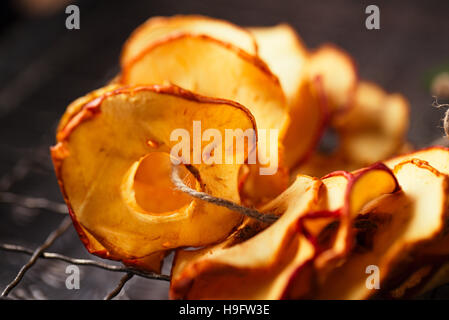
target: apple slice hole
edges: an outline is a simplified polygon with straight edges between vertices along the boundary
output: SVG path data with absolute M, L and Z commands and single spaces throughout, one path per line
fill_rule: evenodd
M 171 180 L 171 174 L 172 166 L 169 154 L 164 152 L 152 152 L 141 159 L 135 172 L 133 186 L 136 203 L 144 210 L 151 213 L 164 213 L 171 212 L 184 207 L 190 203 L 192 199 L 189 195 L 181 191 L 175 189 L 175 186 Z M 186 185 L 192 188 L 196 188 L 197 181 L 193 174 L 185 168 L 182 164 L 179 169 L 179 175 Z

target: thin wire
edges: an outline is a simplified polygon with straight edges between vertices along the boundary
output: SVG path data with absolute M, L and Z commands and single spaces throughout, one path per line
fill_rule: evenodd
M 134 275 L 133 273 L 126 273 L 120 280 L 120 281 L 116 287 L 103 299 L 106 300 L 110 300 L 112 299 L 119 294 L 125 285 Z
M 123 272 L 132 273 L 141 277 L 155 280 L 159 280 L 170 281 L 170 275 L 163 275 L 155 273 L 141 271 L 136 269 L 123 266 L 113 265 L 107 264 L 99 261 L 84 259 L 73 258 L 57 253 L 47 252 L 43 252 L 39 257 L 44 259 L 57 260 L 66 262 L 71 264 L 85 266 L 91 266 L 95 267 L 109 271 L 116 272 Z M 32 255 L 34 251 L 28 248 L 22 246 L 10 244 L 6 244 L 2 243 L 4 244 L 0 244 L 0 250 L 11 252 L 23 253 L 25 254 Z
M 43 209 L 51 211 L 62 214 L 67 214 L 68 210 L 66 204 L 55 202 L 44 198 L 23 196 L 9 192 L 0 192 L 0 202 L 4 203 L 13 204 L 17 206 L 23 207 L 31 209 Z
M 37 259 L 41 256 L 45 249 L 46 249 L 52 245 L 56 239 L 60 236 L 68 229 L 71 224 L 71 219 L 67 216 L 61 223 L 57 229 L 50 233 L 50 234 L 42 245 L 35 250 L 32 255 L 28 262 L 22 267 L 13 281 L 9 283 L 0 296 L 6 296 L 17 286 L 24 276 L 27 271 L 36 263 Z

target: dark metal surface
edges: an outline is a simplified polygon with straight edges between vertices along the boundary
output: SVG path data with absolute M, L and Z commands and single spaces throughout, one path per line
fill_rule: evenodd
M 427 86 L 429 75 L 442 65 L 449 62 L 449 1 L 376 1 L 381 11 L 381 31 L 367 31 L 364 26 L 366 1 L 278 1 L 260 0 L 178 1 L 174 0 L 154 1 L 78 1 L 81 12 L 81 30 L 67 30 L 65 26 L 66 15 L 62 12 L 45 18 L 19 19 L 2 26 L 0 36 L 0 192 L 6 192 L 0 205 L 0 242 L 22 245 L 34 251 L 60 223 L 64 217 L 44 208 L 63 210 L 57 205 L 62 201 L 49 159 L 48 148 L 54 141 L 53 135 L 56 122 L 69 102 L 91 90 L 101 86 L 117 73 L 119 53 L 123 42 L 132 30 L 150 16 L 197 13 L 226 19 L 241 25 L 270 25 L 284 21 L 293 25 L 300 33 L 307 45 L 315 47 L 324 42 L 333 42 L 350 52 L 358 63 L 360 78 L 375 81 L 388 90 L 402 92 L 411 101 L 411 124 L 409 139 L 414 145 L 423 146 L 442 135 L 440 119 L 444 111 L 431 108 L 432 99 Z M 10 298 L 41 299 L 101 299 L 114 290 L 124 275 L 86 266 L 81 268 L 81 290 L 67 290 L 65 286 L 67 262 L 51 259 L 39 259 L 10 294 Z M 132 277 L 116 298 L 161 299 L 167 298 L 168 282 Z M 29 260 L 29 255 L 0 251 L 0 290 L 4 289 L 16 276 L 21 267 Z M 71 257 L 99 260 L 86 252 L 71 226 L 51 247 L 51 251 Z M 432 298 L 449 298 L 448 287 L 442 287 L 433 293 Z M 36 198 L 34 202 L 21 196 Z M 46 203 L 37 199 L 52 201 Z

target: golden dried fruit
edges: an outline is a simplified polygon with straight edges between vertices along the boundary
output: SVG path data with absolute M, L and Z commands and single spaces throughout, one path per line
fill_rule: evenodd
M 292 240 L 297 237 L 296 224 L 299 217 L 315 207 L 318 199 L 318 194 L 321 184 L 319 180 L 304 176 L 298 176 L 296 182 L 276 199 L 265 207 L 273 213 L 282 214 L 279 220 L 255 236 L 243 242 L 230 247 L 206 248 L 199 252 L 182 250 L 178 250 L 173 268 L 170 295 L 173 298 L 204 299 L 266 299 L 279 293 L 279 289 L 274 281 L 279 273 L 295 252 L 296 245 L 292 248 Z
M 297 103 L 291 106 L 290 113 L 290 117 L 291 121 L 284 138 L 283 142 L 285 153 L 285 160 L 286 166 L 290 169 L 294 168 L 308 160 L 313 155 L 314 151 L 320 140 L 326 128 L 329 117 L 328 106 L 321 80 L 316 78 L 313 82 L 304 82 L 300 89 L 300 98 Z
M 321 78 L 323 82 L 323 87 L 328 101 L 330 113 L 334 117 L 341 113 L 346 111 L 351 108 L 358 83 L 358 78 L 356 66 L 351 56 L 336 46 L 329 44 L 321 45 L 317 50 L 311 52 L 309 60 L 307 64 L 307 71 L 309 79 Z
M 349 55 L 332 45 L 325 45 L 314 51 L 309 51 L 292 27 L 286 24 L 282 24 L 272 27 L 262 27 L 248 28 L 255 37 L 259 48 L 259 54 L 280 80 L 283 89 L 286 95 L 289 108 L 290 122 L 283 141 L 285 149 L 285 162 L 288 169 L 294 168 L 303 163 L 310 156 L 317 145 L 330 119 L 340 115 L 352 105 L 354 95 L 357 82 L 357 75 L 354 63 Z
M 156 43 L 147 48 L 139 57 L 123 69 L 121 82 L 128 85 L 143 84 L 159 84 L 168 82 L 203 95 L 227 99 L 238 102 L 248 108 L 255 117 L 258 130 L 278 129 L 280 137 L 287 124 L 288 119 L 286 101 L 281 87 L 277 79 L 260 59 L 247 53 L 236 47 L 205 35 L 180 34 Z
M 155 84 L 168 82 L 204 95 L 228 99 L 241 103 L 249 109 L 255 118 L 259 135 L 259 143 L 258 148 L 262 150 L 258 155 L 258 164 L 251 164 L 256 167 L 252 171 L 259 176 L 259 165 L 266 163 L 268 159 L 262 159 L 260 155 L 278 153 L 279 144 L 285 132 L 288 122 L 288 111 L 284 94 L 277 77 L 273 75 L 263 61 L 235 46 L 213 38 L 208 35 L 178 34 L 152 44 L 148 47 L 135 59 L 124 67 L 121 81 L 125 84 Z M 260 199 L 266 198 L 266 194 L 259 194 L 255 188 L 247 194 L 251 196 L 250 202 L 255 205 L 260 204 Z M 284 179 L 281 171 L 276 177 L 277 181 L 274 185 L 282 187 L 271 192 L 275 196 L 284 190 L 282 182 Z M 278 137 L 273 141 L 269 140 L 276 129 Z M 266 177 L 254 177 L 250 175 L 248 179 L 266 180 Z M 283 167 L 278 163 L 270 163 L 274 167 Z
M 421 149 L 417 151 L 411 152 L 389 159 L 383 162 L 390 168 L 394 169 L 396 165 L 409 160 L 416 159 L 427 162 L 431 166 L 440 172 L 444 174 L 449 175 L 449 148 L 444 147 L 440 146 L 432 146 L 427 148 Z
M 52 156 L 57 177 L 75 225 L 84 243 L 90 252 L 106 257 L 140 265 L 151 265 L 157 270 L 157 263 L 147 263 L 153 259 L 160 260 L 165 250 L 182 246 L 200 246 L 224 239 L 241 220 L 241 216 L 226 209 L 194 199 L 175 189 L 170 179 L 171 165 L 170 150 L 178 141 L 171 141 L 171 133 L 177 129 L 185 129 L 193 138 L 192 121 L 201 121 L 203 132 L 209 128 L 217 129 L 224 136 L 224 129 L 255 129 L 255 122 L 248 110 L 234 102 L 199 96 L 174 86 L 156 86 L 130 87 L 108 91 L 84 104 L 57 132 L 57 145 L 52 148 Z M 190 187 L 239 203 L 238 184 L 238 174 L 240 165 L 236 160 L 244 150 L 233 152 L 233 164 L 218 164 L 208 165 L 203 162 L 180 168 L 183 181 Z M 202 151 L 207 142 L 202 142 L 200 150 L 191 149 L 191 153 Z M 195 154 L 183 155 L 183 157 L 195 157 Z M 227 152 L 222 145 L 223 155 Z
M 383 160 L 396 154 L 404 143 L 406 134 L 408 127 L 408 102 L 404 97 L 398 94 L 388 94 L 375 84 L 365 82 L 361 82 L 357 88 L 355 99 L 354 107 L 341 117 L 335 127 L 339 137 L 339 147 L 347 160 L 362 166 L 379 161 Z
M 202 35 L 207 35 L 240 48 L 250 54 L 257 54 L 257 45 L 254 39 L 250 33 L 244 29 L 224 20 L 216 19 L 198 15 L 177 15 L 170 17 L 152 17 L 135 29 L 124 44 L 120 58 L 122 67 L 124 67 L 133 60 L 137 58 L 147 47 L 162 39 L 183 33 Z
M 282 214 L 279 220 L 248 240 L 235 244 L 230 247 L 221 245 L 196 251 L 178 251 L 175 261 L 170 295 L 174 298 L 205 299 L 273 299 L 299 297 L 308 293 L 315 279 L 313 273 L 318 273 L 320 277 L 324 277 L 328 270 L 340 261 L 351 247 L 350 223 L 356 214 L 364 204 L 383 194 L 396 191 L 398 187 L 395 179 L 391 172 L 384 165 L 377 165 L 352 174 L 337 172 L 321 181 L 305 176 L 298 176 L 294 184 L 277 198 L 264 207 L 264 211 Z M 339 221 L 339 227 L 333 232 L 334 236 L 322 243 L 317 240 L 324 230 L 335 221 Z M 372 188 L 373 180 L 378 183 Z
M 285 164 L 286 168 L 292 168 L 295 163 L 302 162 L 315 147 L 324 129 L 324 125 L 327 119 L 327 106 L 324 99 L 324 94 L 318 80 L 309 81 L 306 70 L 309 53 L 294 29 L 289 24 L 281 24 L 271 27 L 255 27 L 247 29 L 254 35 L 259 49 L 258 54 L 267 64 L 271 70 L 279 79 L 286 97 L 289 111 L 290 121 L 285 136 L 282 140 Z
M 416 159 L 401 162 L 395 167 L 394 172 L 402 189 L 402 192 L 380 198 L 369 205 L 361 213 L 361 218 L 373 225 L 373 228 L 361 228 L 358 232 L 359 245 L 364 249 L 353 251 L 344 264 L 336 268 L 329 276 L 320 289 L 313 297 L 320 299 L 366 299 L 377 293 L 377 290 L 371 290 L 366 284 L 367 279 L 366 268 L 371 265 L 377 266 L 380 270 L 379 274 L 380 286 L 384 291 L 390 287 L 388 283 L 399 277 L 407 276 L 408 266 L 420 260 L 414 260 L 414 255 L 420 251 L 420 247 L 429 243 L 439 234 L 444 231 L 445 222 L 447 218 L 448 178 L 426 163 Z
M 308 57 L 308 51 L 295 31 L 289 24 L 280 24 L 272 27 L 257 27 L 249 28 L 250 33 L 254 35 L 259 49 L 258 54 L 267 64 L 272 72 L 278 77 L 286 96 L 288 105 L 293 105 L 297 103 L 301 96 L 299 90 L 303 83 L 305 75 L 304 68 L 305 70 Z
M 402 153 L 409 148 L 405 143 L 405 139 L 409 120 L 408 102 L 400 94 L 388 94 L 376 85 L 366 82 L 361 82 L 357 88 L 354 105 L 346 112 L 334 118 L 331 124 L 338 140 L 335 150 L 329 154 L 316 152 L 305 162 L 295 169 L 293 173 L 298 172 L 314 176 L 321 176 L 328 172 L 339 170 L 351 171 L 384 160 L 389 157 Z

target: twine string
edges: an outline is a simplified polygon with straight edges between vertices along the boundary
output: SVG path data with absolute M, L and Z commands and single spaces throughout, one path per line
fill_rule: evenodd
M 188 194 L 193 197 L 212 204 L 224 207 L 264 223 L 273 224 L 280 216 L 270 213 L 263 213 L 255 209 L 246 207 L 229 200 L 213 196 L 209 194 L 204 192 L 198 191 L 187 186 L 179 176 L 179 166 L 175 165 L 172 165 L 172 169 L 171 176 L 172 181 L 178 190 Z
M 443 118 L 443 126 L 445 134 L 445 138 L 448 138 L 449 136 L 449 104 L 445 103 L 446 104 L 441 104 L 438 102 L 438 98 L 435 96 L 433 96 L 433 99 L 432 106 L 436 108 L 446 107 L 447 109 Z

